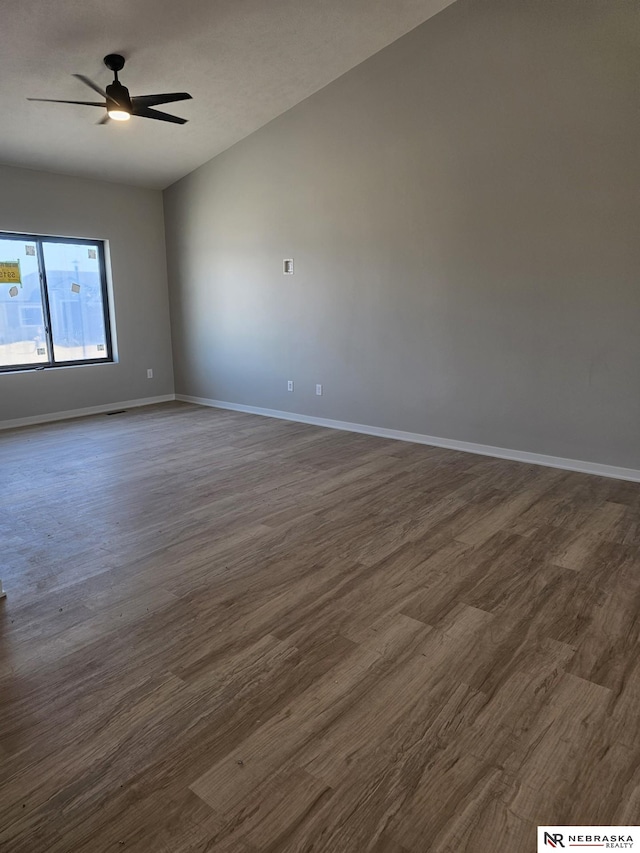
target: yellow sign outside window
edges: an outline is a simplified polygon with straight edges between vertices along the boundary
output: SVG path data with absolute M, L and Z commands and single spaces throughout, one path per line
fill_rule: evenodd
M 9 261 L 7 262 L 0 262 L 0 284 L 4 283 L 13 284 L 21 284 L 21 280 L 20 261 Z

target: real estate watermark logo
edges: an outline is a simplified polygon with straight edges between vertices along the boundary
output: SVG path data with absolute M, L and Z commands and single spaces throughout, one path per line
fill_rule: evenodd
M 562 833 L 549 833 L 548 831 L 544 831 L 544 844 L 554 848 L 560 847 L 564 848 L 564 837 Z
M 635 850 L 640 853 L 640 827 L 636 826 L 538 826 L 538 853 L 549 853 L 553 850 L 574 850 L 578 849 L 586 851 L 615 850 Z

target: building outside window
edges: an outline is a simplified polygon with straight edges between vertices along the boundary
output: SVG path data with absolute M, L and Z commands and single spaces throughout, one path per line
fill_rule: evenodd
M 4 233 L 0 231 L 0 371 L 95 363 L 113 361 L 104 247 L 102 241 Z

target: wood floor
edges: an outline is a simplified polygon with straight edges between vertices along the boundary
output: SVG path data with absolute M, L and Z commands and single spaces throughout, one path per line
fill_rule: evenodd
M 473 853 L 534 851 L 536 824 L 640 824 L 640 485 L 182 404 L 167 405 L 0 433 L 2 577 L 10 597 L 0 605 L 0 847 L 6 853 L 295 853 Z

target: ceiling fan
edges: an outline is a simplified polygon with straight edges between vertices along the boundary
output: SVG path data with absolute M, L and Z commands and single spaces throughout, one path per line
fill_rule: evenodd
M 31 98 L 26 100 L 44 102 L 88 105 L 106 109 L 106 114 L 97 124 L 105 124 L 111 119 L 118 121 L 127 121 L 132 116 L 142 117 L 179 124 L 185 124 L 187 120 L 152 108 L 164 104 L 183 100 L 192 99 L 191 95 L 186 92 L 136 96 L 130 96 L 129 91 L 118 79 L 118 73 L 124 67 L 125 61 L 124 57 L 118 54 L 109 54 L 104 59 L 104 63 L 114 74 L 114 81 L 104 90 L 84 75 L 78 74 L 73 75 L 104 98 L 104 102 L 95 102 Z

